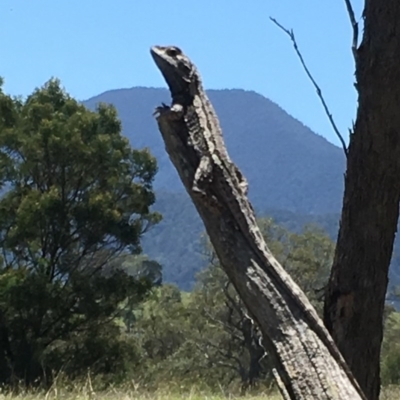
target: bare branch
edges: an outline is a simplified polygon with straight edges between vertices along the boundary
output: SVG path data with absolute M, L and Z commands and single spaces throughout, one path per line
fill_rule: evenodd
M 302 65 L 304 70 L 315 88 L 318 96 L 322 104 L 326 114 L 330 122 L 333 129 L 340 141 L 346 157 L 347 159 L 348 154 L 348 150 L 342 135 L 337 127 L 332 115 L 326 103 L 321 90 L 317 83 L 310 72 L 308 68 L 298 47 L 293 30 L 290 31 L 283 26 L 274 18 L 270 17 L 271 21 L 273 22 L 288 35 L 292 42 L 297 55 Z
M 359 33 L 358 24 L 355 18 L 355 14 L 350 0 L 345 0 L 346 7 L 348 12 L 352 27 L 353 31 L 352 51 L 355 62 L 357 63 L 357 59 L 358 55 L 357 53 L 358 43 L 358 37 Z

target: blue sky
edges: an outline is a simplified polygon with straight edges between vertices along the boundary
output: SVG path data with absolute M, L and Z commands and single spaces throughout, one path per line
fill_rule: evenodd
M 83 100 L 107 90 L 137 86 L 166 87 L 149 54 L 149 46 L 156 44 L 172 44 L 180 46 L 198 66 L 206 88 L 240 88 L 257 91 L 277 103 L 292 115 L 332 142 L 338 143 L 312 87 L 301 67 L 287 36 L 269 21 L 271 15 L 286 27 L 294 29 L 298 43 L 309 66 L 323 92 L 340 129 L 345 137 L 355 115 L 357 98 L 354 88 L 354 65 L 351 53 L 352 32 L 343 0 L 168 0 L 0 0 L 0 76 L 5 78 L 5 91 L 11 94 L 25 96 L 52 77 L 60 78 L 67 91 L 79 100 Z M 360 19 L 363 4 L 362 0 L 352 0 L 357 15 Z

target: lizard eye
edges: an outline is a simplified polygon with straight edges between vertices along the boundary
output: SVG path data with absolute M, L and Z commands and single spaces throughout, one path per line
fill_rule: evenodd
M 176 57 L 178 55 L 182 54 L 181 50 L 177 47 L 171 47 L 166 51 L 168 55 L 172 57 Z

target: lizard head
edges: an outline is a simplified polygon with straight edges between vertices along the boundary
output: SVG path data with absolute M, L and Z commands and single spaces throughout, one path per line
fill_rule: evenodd
M 176 46 L 152 46 L 150 52 L 157 66 L 160 70 L 169 87 L 172 94 L 179 94 L 183 92 L 190 92 L 195 85 L 200 83 L 199 75 L 195 67 L 187 56 Z

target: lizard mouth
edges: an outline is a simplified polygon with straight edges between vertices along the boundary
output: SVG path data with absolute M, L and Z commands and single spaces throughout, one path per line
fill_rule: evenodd
M 150 52 L 153 59 L 168 85 L 171 92 L 173 94 L 179 93 L 185 91 L 187 88 L 188 82 L 184 78 L 180 70 L 177 62 L 171 57 L 167 54 L 166 50 L 169 47 L 157 46 L 153 46 L 150 48 Z
M 163 48 L 160 46 L 153 46 L 150 48 L 150 52 L 152 57 L 156 64 L 159 68 L 162 71 L 166 66 L 168 64 L 164 58 L 161 49 Z

